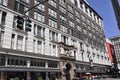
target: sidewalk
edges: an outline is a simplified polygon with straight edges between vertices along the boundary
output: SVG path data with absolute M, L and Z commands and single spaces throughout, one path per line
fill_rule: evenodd
M 120 80 L 120 78 L 106 78 L 104 79 L 100 79 L 103 80 Z

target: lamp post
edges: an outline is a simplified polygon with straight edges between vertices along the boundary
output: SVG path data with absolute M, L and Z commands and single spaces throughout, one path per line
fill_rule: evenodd
M 92 69 L 93 67 L 93 60 L 90 55 L 89 60 L 90 66 L 89 71 L 89 80 L 92 80 L 91 76 L 92 74 L 91 75 L 90 71 L 94 69 Z

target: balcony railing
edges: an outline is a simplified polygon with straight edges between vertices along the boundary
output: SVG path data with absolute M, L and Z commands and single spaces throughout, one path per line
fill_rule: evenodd
M 70 60 L 75 60 L 75 56 L 71 56 L 66 54 L 59 54 L 59 58 L 61 59 Z

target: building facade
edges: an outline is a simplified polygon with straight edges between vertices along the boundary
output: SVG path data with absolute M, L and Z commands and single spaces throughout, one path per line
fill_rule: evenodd
M 118 68 L 116 56 L 114 47 L 111 41 L 107 39 L 106 40 L 106 46 L 110 59 L 112 65 L 109 67 L 108 68 L 108 74 L 113 77 L 119 77 L 119 69 Z
M 51 80 L 55 80 L 55 78 L 60 78 L 63 80 L 71 80 L 76 77 L 82 77 L 90 74 L 91 75 L 95 76 L 97 75 L 104 74 L 106 70 L 106 66 L 111 65 L 111 63 L 107 51 L 106 53 L 105 42 L 106 42 L 104 32 L 103 23 L 102 19 L 96 11 L 91 8 L 87 1 L 83 0 L 49 0 L 49 1 L 39 5 L 25 14 L 26 15 L 30 18 L 32 27 L 31 26 L 31 31 L 27 32 L 25 31 L 26 26 L 25 25 L 20 29 L 16 26 L 17 24 L 17 16 L 24 16 L 24 12 L 33 6 L 39 3 L 39 0 L 1 0 L 0 3 L 0 76 L 1 80 L 11 80 L 15 78 L 17 78 L 27 80 L 36 80 L 39 78 L 43 78 L 43 80 L 47 79 Z
M 111 41 L 107 39 L 106 42 L 107 49 L 110 59 L 111 63 L 117 63 L 115 52 L 114 46 L 113 45 Z
M 111 37 L 110 39 L 114 47 L 116 56 L 117 61 L 119 70 L 120 68 L 120 36 L 113 36 L 115 37 Z

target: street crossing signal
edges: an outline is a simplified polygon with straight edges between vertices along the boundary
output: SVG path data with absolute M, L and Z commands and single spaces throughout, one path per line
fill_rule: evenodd
M 24 19 L 22 17 L 18 16 L 17 17 L 17 28 L 23 30 Z
M 25 29 L 27 31 L 31 31 L 31 25 L 32 27 L 31 22 L 31 21 L 28 17 L 26 18 Z

